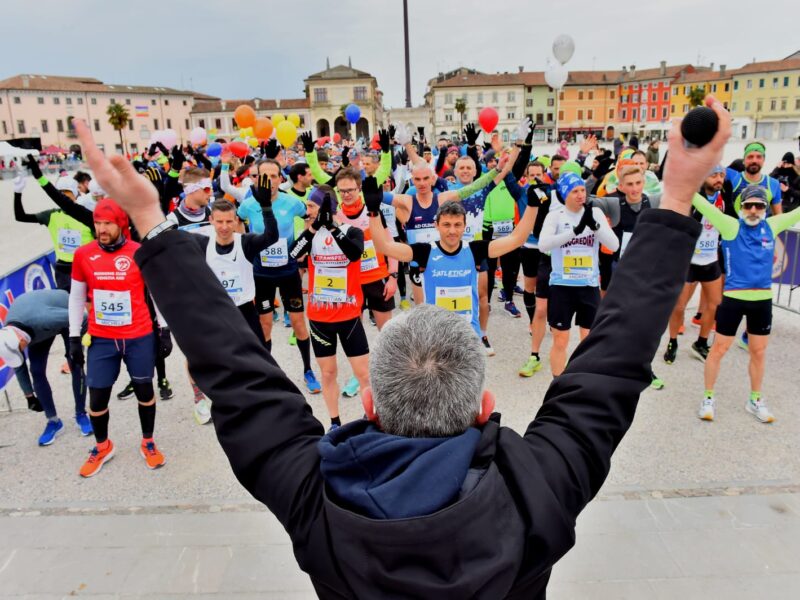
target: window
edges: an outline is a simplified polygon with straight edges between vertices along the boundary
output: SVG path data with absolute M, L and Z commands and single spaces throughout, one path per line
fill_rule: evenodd
M 159 123 L 158 119 L 154 119 L 153 121 L 154 125 L 154 130 L 158 130 L 159 128 Z
M 55 105 L 59 105 L 60 103 L 60 98 L 58 97 L 54 97 L 53 100 L 53 104 Z
M 16 104 L 21 104 L 21 100 L 20 97 L 16 96 L 13 99 L 13 103 Z
M 76 98 L 78 106 L 79 105 L 83 105 L 84 103 L 84 99 L 81 97 Z
M 683 90 L 683 94 L 684 96 L 688 96 L 689 95 L 690 87 L 688 86 L 684 86 Z
M 110 105 L 114 105 L 116 104 L 116 100 L 113 98 L 111 98 L 110 101 Z
M 678 87 L 674 87 L 676 88 L 673 88 L 673 95 L 678 95 Z
M 558 117 L 559 121 L 563 121 L 564 119 L 564 112 L 562 111 L 558 111 Z
M 732 110 L 734 113 L 737 109 L 737 104 L 735 101 L 732 105 Z
M 539 125 L 543 124 L 544 120 L 543 119 L 543 114 L 541 113 L 537 113 L 535 122 L 538 126 Z
M 800 110 L 800 98 L 797 98 L 795 101 L 795 110 Z M 5 122 L 3 122 L 4 126 L 4 133 L 5 131 Z
M 97 103 L 97 99 L 96 97 L 92 97 L 90 102 L 92 105 L 96 105 Z
M 63 120 L 59 119 L 57 119 L 56 123 L 57 127 L 57 130 L 59 133 L 63 133 L 64 131 L 64 125 Z
M 503 130 L 502 135 L 502 139 L 504 143 L 508 143 L 510 140 L 509 136 L 509 132 L 507 130 Z
M 587 120 L 593 120 L 593 109 L 588 109 L 587 112 Z
M 221 119 L 217 118 L 216 120 L 215 118 L 215 127 L 218 131 L 219 130 L 222 128 L 222 123 Z
M 651 100 L 652 102 L 656 102 L 657 100 L 657 94 L 656 92 L 652 92 L 651 96 Z
M 609 99 L 615 99 L 616 93 L 616 91 L 615 90 L 611 90 L 609 94 Z
M 760 89 L 765 87 L 765 80 L 766 79 L 762 78 L 760 79 L 759 80 L 759 87 Z
M 748 79 L 746 83 L 746 88 L 748 89 L 752 89 L 752 80 Z
M 584 111 L 581 109 L 580 108 L 577 112 L 577 119 L 580 121 L 582 121 L 584 117 Z
M 728 109 L 728 102 L 726 101 L 724 103 L 723 101 L 723 106 L 727 111 Z
M 94 130 L 97 132 L 101 131 L 100 130 L 100 122 L 98 119 L 94 119 L 93 122 Z
M 367 99 L 367 90 L 366 86 L 354 86 L 354 100 L 359 101 L 357 100 L 366 101 Z
M 763 102 L 762 100 L 758 100 L 757 102 L 757 106 L 756 110 L 758 111 L 762 111 L 763 109 Z
M 775 111 L 777 107 L 777 102 L 775 99 L 771 99 L 773 100 L 770 100 L 770 111 Z
M 684 114 L 688 112 L 689 106 L 688 104 L 683 104 L 682 111 Z
M 675 104 L 671 105 L 671 114 L 675 114 L 675 105 L 673 105 Z
M 627 110 L 623 108 L 621 112 L 621 118 L 623 121 L 627 120 Z
M 651 107 L 650 114 L 650 118 L 652 119 L 656 119 L 657 113 L 657 108 L 655 107 Z
M 125 104 L 127 105 L 131 105 L 131 100 L 130 98 L 126 98 L 125 100 Z
M 615 113 L 614 109 L 609 109 L 609 113 L 608 118 L 611 120 L 615 119 L 614 118 L 614 113 Z
M 37 97 L 37 103 L 41 105 L 45 104 L 44 103 L 44 97 Z
M 205 120 L 203 119 L 199 119 L 198 123 L 199 127 L 204 128 L 205 128 Z
M 507 102 L 515 102 L 515 92 L 513 91 L 509 91 L 507 94 Z
M 72 99 L 71 97 L 67 97 L 65 100 L 67 105 L 72 105 Z
M 751 106 L 750 101 L 745 101 L 745 106 L 744 110 L 747 112 L 749 112 L 751 110 Z
M 789 79 L 788 77 L 784 77 L 783 80 L 783 87 L 789 87 Z
M 4 121 L 3 119 L 2 124 L 3 133 L 7 135 L 8 134 L 8 130 L 7 125 L 5 119 Z
M 639 101 L 639 94 L 637 93 L 632 95 L 632 102 L 634 103 L 638 103 Z
M 739 88 L 739 84 L 738 80 L 736 81 L 734 81 L 734 90 L 738 90 Z
M 554 98 L 548 98 L 547 101 L 547 106 L 549 107 L 553 107 L 555 102 Z
M 497 104 L 499 96 L 497 91 L 493 91 L 495 92 L 492 92 L 492 103 Z
M 445 96 L 444 102 L 446 105 L 453 104 L 453 94 L 451 93 L 446 93 Z
M 526 89 L 527 93 L 532 93 L 533 91 L 533 90 L 532 86 L 527 86 Z
M 531 98 L 527 98 L 526 101 L 526 107 L 533 107 L 533 99 Z
M 171 129 L 172 128 L 171 119 L 166 119 L 166 127 L 167 129 Z
M 666 106 L 664 107 L 662 107 L 662 113 L 661 118 L 662 120 L 666 120 L 668 115 L 668 111 Z
M 49 132 L 48 121 L 43 119 L 42 121 L 41 119 L 41 127 L 42 133 L 47 133 Z
M 156 105 L 156 99 L 151 99 L 151 105 L 154 106 Z
M 787 99 L 781 99 L 780 110 L 783 111 L 787 110 Z
M 513 120 L 516 118 L 514 112 L 508 112 L 507 115 L 507 119 L 509 120 Z
M 18 133 L 21 134 L 25 134 L 26 132 L 24 120 L 19 120 L 17 121 L 17 125 Z
M 132 119 L 129 119 L 128 122 L 128 129 L 131 131 L 135 130 L 134 129 L 134 124 Z
M 627 103 L 628 101 L 628 95 L 626 94 L 621 96 L 621 102 L 623 103 Z
M 236 130 L 238 126 L 235 119 L 231 119 L 231 131 L 236 131 Z
M 189 130 L 190 128 L 190 123 L 189 119 L 185 119 L 185 126 L 184 124 L 185 129 Z
M 637 120 L 638 111 L 635 107 L 633 110 L 632 108 L 632 119 L 633 121 Z
M 593 90 L 589 90 L 588 93 L 588 100 L 593 100 L 594 98 L 594 92 Z
M 579 90 L 578 93 L 578 100 L 583 100 L 584 98 L 584 94 L 583 90 Z
M 446 123 L 447 122 L 453 122 L 454 118 L 454 116 L 452 112 L 451 111 L 447 111 L 444 115 Z
M 478 105 L 483 104 L 484 100 L 483 92 L 477 92 L 477 103 L 480 104 Z
M 164 105 L 167 106 L 169 106 L 169 100 L 167 99 L 164 100 Z
M 730 91 L 730 85 L 729 83 L 725 83 L 724 86 L 724 91 L 726 92 Z
M 466 103 L 468 99 L 468 94 L 465 92 L 461 94 L 461 99 Z
M 320 103 L 321 102 L 327 102 L 327 88 L 314 88 L 314 102 Z
M 711 89 L 712 93 L 718 92 L 717 91 L 717 85 L 715 82 L 713 85 L 712 83 Z
M 778 81 L 779 81 L 778 77 L 774 77 L 772 82 L 772 86 L 773 88 L 777 88 L 778 86 Z
M 564 100 L 564 91 L 560 91 L 559 94 L 559 100 Z
M 553 113 L 547 113 L 547 120 L 548 122 L 552 122 L 553 120 Z
M 185 100 L 183 100 L 182 103 L 183 106 L 187 106 L 187 101 Z M 188 129 L 188 124 L 187 127 Z

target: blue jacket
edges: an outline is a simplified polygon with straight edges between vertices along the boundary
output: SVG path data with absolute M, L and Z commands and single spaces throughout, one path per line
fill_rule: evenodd
M 6 325 L 14 325 L 31 335 L 31 345 L 56 336 L 69 325 L 68 308 L 69 293 L 59 289 L 43 289 L 30 291 L 16 298 L 10 307 L 6 319 Z

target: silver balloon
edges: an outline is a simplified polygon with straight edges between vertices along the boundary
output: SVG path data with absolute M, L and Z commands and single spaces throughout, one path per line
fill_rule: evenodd
M 567 34 L 560 35 L 554 40 L 552 48 L 553 54 L 560 64 L 564 64 L 568 62 L 574 54 L 575 48 L 574 40 Z
M 568 71 L 560 64 L 551 64 L 548 69 L 544 74 L 545 79 L 548 85 L 555 90 L 560 90 L 566 82 L 568 78 Z

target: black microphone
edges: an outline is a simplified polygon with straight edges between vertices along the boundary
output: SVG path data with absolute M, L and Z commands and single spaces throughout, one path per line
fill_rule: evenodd
M 715 111 L 708 107 L 703 106 L 692 109 L 683 119 L 681 125 L 681 132 L 687 148 L 698 148 L 704 146 L 713 138 L 717 131 L 719 124 L 719 119 Z

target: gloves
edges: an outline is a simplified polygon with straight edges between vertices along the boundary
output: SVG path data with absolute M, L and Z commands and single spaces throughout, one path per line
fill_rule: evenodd
M 532 122 L 531 125 L 530 129 L 525 139 L 525 145 L 529 145 L 528 146 L 532 145 L 532 141 L 536 125 L 536 124 Z
M 314 151 L 314 143 L 312 135 L 310 131 L 307 131 L 300 134 L 300 140 L 306 153 L 310 153 Z
M 531 131 L 531 121 L 528 117 L 524 117 L 519 123 L 515 131 L 517 141 L 525 140 Z
M 330 194 L 326 194 L 317 216 L 311 226 L 314 231 L 318 231 L 323 227 L 330 228 L 333 224 L 331 203 L 332 205 L 332 200 Z
M 158 340 L 158 356 L 162 358 L 168 357 L 171 353 L 173 349 L 173 344 L 169 329 L 163 326 L 160 330 Z
M 593 231 L 597 231 L 599 229 L 599 225 L 594 218 L 591 203 L 587 201 L 584 207 L 584 212 L 578 224 L 573 229 L 575 235 L 579 235 L 584 229 L 586 227 Z
M 76 367 L 82 368 L 85 363 L 83 349 L 80 336 L 71 336 L 69 339 L 69 344 L 68 357 Z
M 267 158 L 274 159 L 277 157 L 280 151 L 277 140 L 274 137 L 267 142 L 265 146 L 264 151 Z
M 157 168 L 153 167 L 149 167 L 144 171 L 144 176 L 159 190 L 162 182 L 161 172 Z
M 396 130 L 395 126 L 390 124 L 388 128 L 389 135 L 391 140 L 395 140 Z
M 147 153 L 149 159 L 153 159 L 152 158 L 158 149 L 158 143 L 154 143 L 150 145 L 150 146 Z
M 546 199 L 547 190 L 546 190 L 547 186 L 537 182 L 534 184 L 529 186 L 527 190 L 527 207 L 541 207 L 542 200 Z
M 409 157 L 407 152 L 404 147 L 403 149 L 398 152 L 397 154 L 397 158 L 400 164 L 403 165 L 407 165 L 409 160 Z
M 168 157 L 170 153 L 169 152 L 169 151 L 163 143 L 159 141 L 155 143 L 156 147 L 160 150 L 163 156 Z
M 369 176 L 363 180 L 362 188 L 362 192 L 367 209 L 368 216 L 378 216 L 380 213 L 380 209 L 383 199 L 383 193 L 378 185 L 375 177 Z
M 390 152 L 390 136 L 388 131 L 384 129 L 380 129 L 378 132 L 379 140 L 379 144 L 382 152 Z
M 27 177 L 19 173 L 13 180 L 13 188 L 15 193 L 22 193 L 26 185 Z
M 185 157 L 180 147 L 176 145 L 172 150 L 170 157 L 170 165 L 171 169 L 180 172 L 185 161 Z
M 464 132 L 468 146 L 474 146 L 476 143 L 479 134 L 475 127 L 474 123 L 468 123 L 465 127 Z
M 257 184 L 250 189 L 253 196 L 257 201 L 263 210 L 273 207 L 271 198 L 272 194 L 272 190 L 270 178 L 267 174 L 261 174 L 258 178 Z
M 35 179 L 41 178 L 43 174 L 39 165 L 38 160 L 29 154 L 26 161 L 23 161 L 25 166 L 31 171 L 31 173 Z
M 345 167 L 349 166 L 350 162 L 348 156 L 350 148 L 347 146 L 345 146 L 342 151 L 341 158 L 342 166 Z
M 404 146 L 411 142 L 411 136 L 404 124 L 400 123 L 397 127 L 395 137 L 396 141 L 399 145 Z
M 200 165 L 210 172 L 213 168 L 211 161 L 201 152 L 197 151 L 193 155 L 198 165 Z

